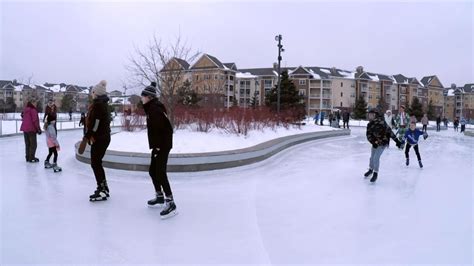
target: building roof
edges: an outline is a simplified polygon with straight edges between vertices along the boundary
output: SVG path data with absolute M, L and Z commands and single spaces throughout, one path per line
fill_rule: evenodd
M 223 64 L 215 57 L 208 54 L 203 54 L 206 56 L 210 59 L 220 68 L 225 68 Z
M 2 88 L 7 85 L 10 84 L 12 84 L 12 81 L 6 80 L 0 80 L 0 88 Z
M 423 86 L 425 86 L 429 85 L 429 84 L 435 76 L 433 75 L 431 76 L 426 76 L 422 78 L 420 82 L 421 82 Z
M 401 74 L 396 74 L 398 75 L 393 75 L 394 79 L 395 79 L 396 83 L 401 84 L 408 84 L 410 79 L 405 76 Z
M 237 71 L 238 70 L 236 64 L 234 63 L 225 63 L 223 64 L 225 68 L 229 68 L 228 69 Z
M 474 83 L 469 83 L 471 84 L 465 84 L 463 88 L 464 92 L 467 93 L 474 93 Z
M 186 61 L 182 59 L 174 57 L 175 60 L 186 70 L 188 70 L 190 66 L 190 64 Z

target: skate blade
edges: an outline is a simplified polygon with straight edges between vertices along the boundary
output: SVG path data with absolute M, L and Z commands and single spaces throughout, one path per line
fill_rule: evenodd
M 161 208 L 165 205 L 163 204 L 159 204 L 151 205 L 147 204 L 148 207 L 151 208 Z
M 91 203 L 92 202 L 101 201 L 105 201 L 108 199 L 105 197 L 101 198 L 90 198 Z
M 175 216 L 179 213 L 175 210 L 166 215 L 160 216 L 161 219 L 164 220 Z

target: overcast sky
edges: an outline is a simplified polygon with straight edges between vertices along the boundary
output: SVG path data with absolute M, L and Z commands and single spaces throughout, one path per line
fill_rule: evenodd
M 271 67 L 277 56 L 275 34 L 282 34 L 285 51 L 282 62 L 284 66 L 314 66 L 337 67 L 353 71 L 360 64 L 367 71 L 388 74 L 402 74 L 419 78 L 436 73 L 445 87 L 453 83 L 460 85 L 474 82 L 473 65 L 473 19 L 474 7 L 472 1 L 456 2 L 379 3 L 371 2 L 266 2 L 180 2 L 176 3 L 148 2 L 135 3 L 87 2 L 22 2 L 0 1 L 0 79 L 25 79 L 32 75 L 36 84 L 65 82 L 85 86 L 93 85 L 105 78 L 109 83 L 108 90 L 119 89 L 129 76 L 125 68 L 135 46 L 144 47 L 154 33 L 166 42 L 172 41 L 179 33 L 195 49 L 215 56 L 223 62 L 235 62 L 239 68 Z

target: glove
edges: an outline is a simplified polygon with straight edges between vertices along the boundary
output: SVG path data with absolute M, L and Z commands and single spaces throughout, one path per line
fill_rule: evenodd
M 41 135 L 42 133 L 41 129 L 40 128 L 37 132 L 38 135 Z
M 95 140 L 95 138 L 91 136 L 92 137 L 88 138 L 88 144 L 92 146 L 94 144 Z
M 379 148 L 378 147 L 378 145 L 376 144 L 372 144 L 372 147 L 375 149 Z
M 57 151 L 60 151 L 60 145 L 57 145 L 56 148 Z
M 402 142 L 397 139 L 398 140 L 395 140 L 397 148 L 401 149 L 403 144 Z

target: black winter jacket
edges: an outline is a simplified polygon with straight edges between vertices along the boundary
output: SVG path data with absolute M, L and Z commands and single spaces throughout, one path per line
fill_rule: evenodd
M 86 138 L 90 139 L 91 137 L 98 138 L 106 136 L 110 136 L 110 115 L 108 111 L 108 104 L 109 98 L 106 95 L 100 96 L 93 100 L 93 103 L 89 107 L 89 111 L 86 120 L 87 120 L 86 127 L 86 135 L 85 133 Z
M 390 138 L 391 138 L 398 143 L 399 142 L 395 135 L 385 122 L 383 117 L 381 116 L 377 116 L 374 120 L 370 121 L 367 126 L 366 135 L 369 142 L 375 147 L 388 145 L 389 143 Z
M 147 118 L 148 140 L 150 149 L 154 149 L 156 148 L 164 150 L 170 150 L 172 147 L 172 140 L 173 130 L 170 122 L 167 116 L 166 110 L 163 104 L 155 98 L 143 105 Z

